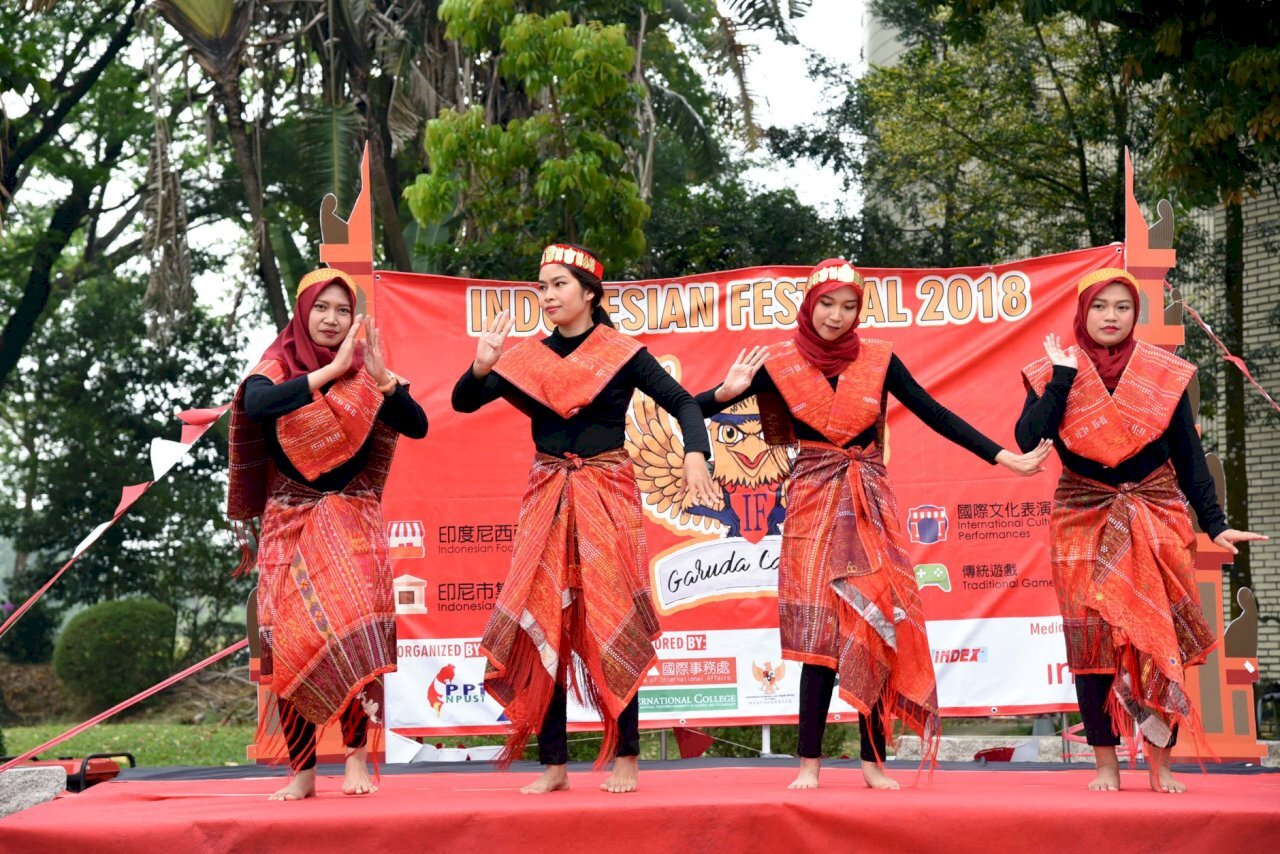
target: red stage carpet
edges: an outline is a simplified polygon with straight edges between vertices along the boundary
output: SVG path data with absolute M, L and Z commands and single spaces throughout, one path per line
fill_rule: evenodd
M 263 796 L 281 786 L 280 779 L 110 782 L 0 820 L 0 850 L 36 854 L 105 852 L 185 854 L 198 851 L 274 852 L 511 851 L 740 851 L 767 852 L 876 850 L 968 852 L 1035 851 L 1268 851 L 1280 840 L 1280 774 L 1182 774 L 1191 791 L 1184 795 L 1155 794 L 1147 788 L 1145 771 L 1124 772 L 1122 793 L 1086 792 L 1090 771 L 938 771 L 931 780 L 895 793 L 866 790 L 855 766 L 826 768 L 820 791 L 786 791 L 794 770 L 781 767 L 709 767 L 644 772 L 641 792 L 611 796 L 596 789 L 601 774 L 575 772 L 571 792 L 522 797 L 516 789 L 531 778 L 530 773 L 439 773 L 383 775 L 380 791 L 370 797 L 342 797 L 336 778 L 322 778 L 320 797 L 297 803 L 268 803 Z M 913 773 L 894 769 L 897 777 L 910 781 Z

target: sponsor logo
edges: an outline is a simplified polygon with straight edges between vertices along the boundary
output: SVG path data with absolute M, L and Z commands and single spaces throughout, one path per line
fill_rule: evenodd
M 705 688 L 650 690 L 642 690 L 639 694 L 640 713 L 665 713 L 719 711 L 735 711 L 738 707 L 738 689 L 734 687 L 722 687 L 720 688 Z
M 647 687 L 658 687 L 692 685 L 736 685 L 737 681 L 736 661 L 731 658 L 699 658 L 695 659 L 664 659 L 658 662 L 650 670 L 643 684 Z
M 933 544 L 947 540 L 949 521 L 945 507 L 934 505 L 921 505 L 910 509 L 908 515 L 908 531 L 912 542 L 924 544 Z
M 922 590 L 927 587 L 935 587 L 947 593 L 951 592 L 952 588 L 950 577 L 947 567 L 940 563 L 915 565 L 914 570 L 918 588 Z
M 438 716 L 443 716 L 443 706 L 460 703 L 483 703 L 487 694 L 483 683 L 461 683 L 456 681 L 456 669 L 454 663 L 449 663 L 440 669 L 429 685 L 427 690 L 428 702 Z
M 425 556 L 425 528 L 422 521 L 392 521 L 387 523 L 386 530 L 390 560 L 421 558 Z
M 408 574 L 403 574 L 393 579 L 393 591 L 395 599 L 395 610 L 397 614 L 423 614 L 428 612 L 428 608 L 425 603 L 427 580 Z
M 984 646 L 973 648 L 933 649 L 933 660 L 935 664 L 978 663 L 988 663 L 988 648 Z
M 771 664 L 767 659 L 762 666 L 752 662 L 752 675 L 759 685 L 760 689 L 765 695 L 776 694 L 786 671 L 785 662 L 780 660 L 775 664 Z

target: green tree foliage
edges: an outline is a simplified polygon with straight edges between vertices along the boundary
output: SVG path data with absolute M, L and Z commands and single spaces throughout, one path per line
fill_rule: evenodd
M 956 39 L 981 38 L 990 7 L 1014 10 L 1031 24 L 1066 12 L 1087 26 L 1105 26 L 1114 32 L 1127 77 L 1157 86 L 1159 102 L 1153 139 L 1160 169 L 1176 189 L 1175 202 L 1182 207 L 1221 205 L 1225 223 L 1222 290 L 1223 314 L 1218 333 L 1226 347 L 1237 355 L 1244 353 L 1244 200 L 1268 187 L 1274 193 L 1280 185 L 1280 20 L 1268 0 L 1172 0 L 1024 0 L 931 0 L 921 5 L 946 6 L 952 13 L 950 31 Z M 1233 527 L 1248 528 L 1249 490 L 1246 454 L 1248 412 L 1244 377 L 1238 371 L 1226 371 L 1223 392 L 1224 437 L 1222 450 L 1227 489 L 1227 515 Z M 1233 588 L 1252 585 L 1247 542 L 1234 562 Z M 1239 609 L 1232 595 L 1233 613 Z
M 80 700 L 86 711 L 101 711 L 140 692 L 171 675 L 174 664 L 175 616 L 171 607 L 155 601 L 142 599 L 124 599 L 99 603 L 73 616 L 58 639 L 53 660 L 55 673 Z
M 84 282 L 45 324 L 0 404 L 0 479 L 13 487 L 0 495 L 0 534 L 13 539 L 19 563 L 10 585 L 10 598 L 21 601 L 61 566 L 86 534 L 113 515 L 123 485 L 150 480 L 149 445 L 152 438 L 178 439 L 179 427 L 174 410 L 224 401 L 238 374 L 232 356 L 239 339 L 199 308 L 193 309 L 166 347 L 148 338 L 143 281 L 104 274 Z M 84 604 L 141 594 L 164 602 L 178 613 L 185 658 L 207 653 L 244 632 L 235 615 L 249 584 L 229 577 L 237 559 L 223 517 L 227 447 L 214 436 L 206 436 L 179 466 L 141 498 L 45 596 L 58 604 Z
M 930 12 L 914 0 L 881 0 L 873 5 L 876 15 L 900 30 L 906 46 L 895 65 L 876 68 L 854 82 L 824 68 L 818 70 L 845 93 L 818 128 L 772 132 L 773 146 L 784 157 L 809 156 L 834 164 L 865 190 L 870 215 L 881 214 L 901 224 L 906 240 L 899 263 L 944 266 L 977 263 L 1106 243 L 1124 237 L 1124 149 L 1149 146 L 1154 108 L 1153 91 L 1130 83 L 1114 31 L 1061 15 L 1032 23 L 1000 10 L 986 14 L 981 36 L 960 44 L 947 39 L 947 12 Z
M 630 73 L 636 57 L 622 25 L 605 26 L 596 21 L 574 25 L 568 13 L 542 15 L 515 12 L 513 2 L 442 3 L 441 14 L 449 25 L 448 34 L 474 51 L 494 50 L 503 85 L 526 93 L 530 114 L 499 124 L 487 122 L 483 106 L 447 111 L 428 124 L 424 145 L 432 168 L 404 193 L 416 218 L 424 224 L 458 216 L 458 245 L 473 250 L 455 255 L 463 265 L 481 259 L 486 271 L 504 266 L 504 258 L 522 265 L 545 244 L 559 239 L 585 243 L 601 254 L 607 265 L 621 266 L 638 258 L 645 248 L 643 225 L 649 212 L 627 163 L 626 150 L 638 140 L 636 113 L 641 94 Z

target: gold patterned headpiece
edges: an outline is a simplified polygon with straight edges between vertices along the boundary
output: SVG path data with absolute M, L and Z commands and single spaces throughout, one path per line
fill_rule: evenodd
M 1125 270 L 1117 268 L 1103 268 L 1086 275 L 1078 282 L 1077 295 L 1082 294 L 1092 286 L 1105 282 L 1122 282 L 1128 284 L 1136 293 L 1140 290 L 1138 282 L 1132 274 Z
M 865 287 L 863 277 L 848 261 L 839 258 L 825 260 L 813 268 L 807 280 L 807 288 L 812 288 L 817 285 L 829 282 L 835 282 L 854 285 L 861 291 Z
M 559 264 L 578 268 L 598 278 L 603 279 L 604 269 L 602 263 L 589 253 L 577 248 L 563 244 L 553 244 L 546 247 L 543 252 L 540 266 L 544 267 L 550 264 Z
M 335 282 L 345 285 L 352 295 L 353 303 L 356 298 L 358 289 L 355 280 L 344 271 L 332 268 L 320 268 L 305 274 L 300 281 L 296 291 L 295 299 L 301 296 L 304 292 L 313 286 L 330 284 Z

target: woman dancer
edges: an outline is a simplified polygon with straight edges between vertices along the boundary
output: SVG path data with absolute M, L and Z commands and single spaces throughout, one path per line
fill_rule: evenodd
M 367 714 L 378 710 L 371 686 L 381 674 L 395 670 L 394 602 L 380 500 L 398 435 L 421 439 L 427 434 L 427 416 L 409 394 L 407 384 L 387 369 L 373 322 L 355 314 L 356 284 L 345 272 L 320 268 L 300 281 L 293 317 L 236 392 L 231 423 L 229 517 L 243 526 L 261 516 L 257 594 L 262 676 L 276 697 L 293 775 L 288 785 L 271 795 L 272 800 L 299 800 L 316 794 L 316 728 L 340 720 L 347 749 L 343 793 L 364 794 L 374 791 L 367 767 Z M 239 573 L 251 569 L 246 542 Z M 362 324 L 368 333 L 364 342 L 355 339 Z
M 613 773 L 600 788 L 613 793 L 636 789 L 639 751 L 638 688 L 656 658 L 652 641 L 661 633 L 651 601 L 640 498 L 624 443 L 625 418 L 636 388 L 678 417 L 685 443 L 683 470 L 686 490 L 700 503 L 717 503 L 706 461 L 710 446 L 698 407 L 686 391 L 635 341 L 617 332 L 601 305 L 603 265 L 580 245 L 554 244 L 543 252 L 538 287 L 545 318 L 557 328 L 543 340 L 529 339 L 504 352 L 503 345 L 515 322 L 507 311 L 499 314 L 478 341 L 476 357 L 455 386 L 452 405 L 459 412 L 472 412 L 501 396 L 530 418 L 536 454 L 520 512 L 511 570 L 483 637 L 486 691 L 502 704 L 512 725 L 503 760 L 517 759 L 535 730 L 544 773 L 521 792 L 536 794 L 567 789 L 566 684 L 602 717 L 606 731 L 597 768 L 616 755 Z
M 743 351 L 720 386 L 697 397 L 704 415 L 711 416 L 751 395 L 759 395 L 763 421 L 789 426 L 792 436 L 770 438 L 770 442 L 798 440 L 799 448 L 787 485 L 787 508 L 779 570 L 778 604 L 783 658 L 803 662 L 800 693 L 800 772 L 790 788 L 816 788 L 819 780 L 822 740 L 831 694 L 838 675 L 840 696 L 860 713 L 862 772 L 866 786 L 882 790 L 900 787 L 879 765 L 885 755 L 886 707 L 921 736 L 926 758 L 930 760 L 938 731 L 936 684 L 917 584 L 906 551 L 883 455 L 885 392 L 891 393 L 932 430 L 990 463 L 998 463 L 1021 475 L 1036 474 L 1049 450 L 1049 442 L 1022 456 L 1003 449 L 931 398 L 884 341 L 860 337 L 857 331 L 863 292 L 863 277 L 844 259 L 829 259 L 812 268 L 793 339 L 778 346 Z
M 1051 563 L 1063 618 L 1067 650 L 1088 743 L 1094 748 L 1098 773 L 1088 788 L 1112 792 L 1121 788 L 1116 746 L 1137 727 L 1148 744 L 1150 786 L 1156 791 L 1178 793 L 1186 789 L 1170 772 L 1170 756 L 1181 721 L 1195 727 L 1197 718 L 1185 692 L 1185 669 L 1202 662 L 1217 640 L 1203 617 L 1194 580 L 1195 535 L 1187 509 L 1188 498 L 1203 528 L 1216 543 L 1236 554 L 1235 543 L 1268 538 L 1230 528 L 1217 500 L 1186 390 L 1196 368 L 1172 354 L 1133 338 L 1139 302 L 1137 280 L 1125 270 L 1105 268 L 1080 280 L 1074 334 L 1077 345 L 1064 351 L 1056 334 L 1045 337 L 1046 355 L 1022 371 L 1029 392 L 1015 434 L 1023 449 L 1052 439 L 1064 466 L 1051 517 Z

